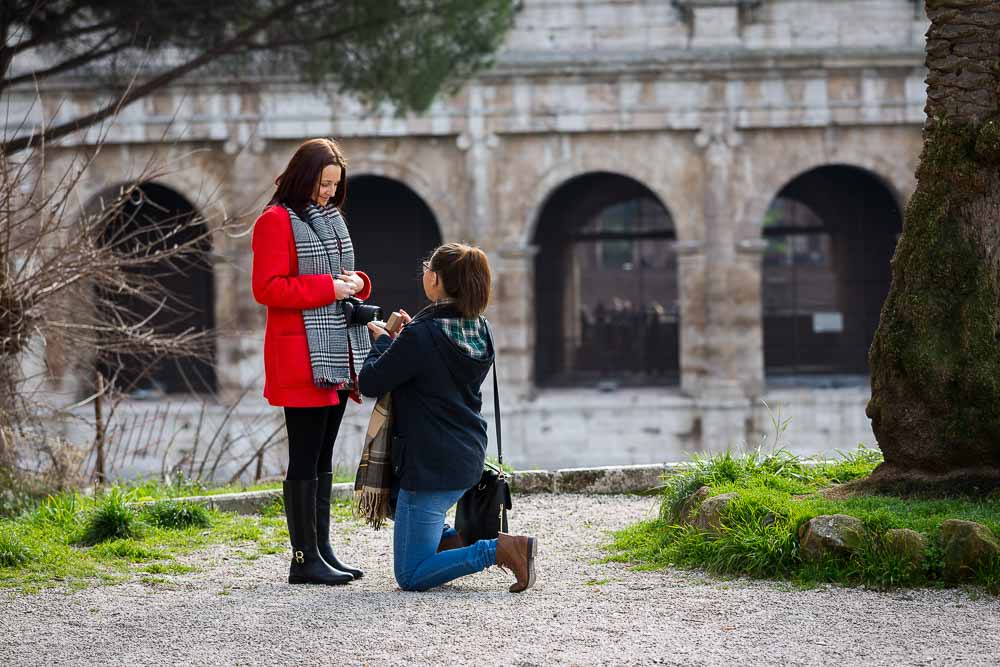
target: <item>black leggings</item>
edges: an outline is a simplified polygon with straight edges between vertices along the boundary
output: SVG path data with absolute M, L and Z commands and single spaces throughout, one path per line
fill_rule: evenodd
M 332 473 L 332 458 L 334 446 L 342 420 L 349 394 L 344 390 L 337 393 L 341 401 L 336 406 L 300 408 L 302 407 L 285 407 L 284 412 L 289 448 L 289 462 L 286 480 L 307 480 L 316 479 L 320 473 Z

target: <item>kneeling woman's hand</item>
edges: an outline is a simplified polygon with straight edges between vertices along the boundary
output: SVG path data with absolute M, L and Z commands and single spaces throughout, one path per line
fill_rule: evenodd
M 370 322 L 366 325 L 372 336 L 375 341 L 383 335 L 387 335 L 391 338 L 393 337 L 390 333 L 383 328 L 377 325 L 373 322 Z

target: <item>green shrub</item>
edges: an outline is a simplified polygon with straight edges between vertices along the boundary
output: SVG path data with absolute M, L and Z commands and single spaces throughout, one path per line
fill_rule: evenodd
M 132 539 L 140 536 L 142 532 L 142 525 L 138 515 L 130 504 L 131 498 L 129 494 L 118 487 L 112 487 L 98 502 L 96 508 L 89 513 L 85 520 L 82 532 L 77 541 L 86 545 L 93 545 L 110 540 L 121 539 Z
M 207 509 L 199 504 L 172 500 L 165 500 L 152 503 L 144 507 L 142 514 L 148 522 L 161 528 L 180 529 L 191 527 L 207 528 L 211 524 Z
M 22 565 L 28 561 L 31 556 L 30 552 L 20 539 L 14 532 L 0 527 L 0 567 L 16 567 Z
M 77 493 L 63 493 L 53 496 L 49 496 L 39 507 L 36 511 L 36 518 L 43 523 L 52 525 L 68 532 L 76 528 L 84 509 L 84 502 Z

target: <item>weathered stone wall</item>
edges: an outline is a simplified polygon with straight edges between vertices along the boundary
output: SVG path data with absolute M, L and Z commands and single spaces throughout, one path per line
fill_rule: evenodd
M 761 220 L 775 194 L 800 173 L 822 165 L 842 164 L 865 168 L 904 202 L 912 190 L 924 114 L 922 3 L 900 0 L 719 2 L 715 0 L 530 0 L 493 68 L 423 114 L 398 117 L 387 111 L 370 113 L 354 100 L 289 81 L 187 81 L 128 107 L 107 132 L 107 141 L 85 183 L 84 200 L 134 176 L 153 157 L 174 167 L 160 181 L 187 197 L 200 211 L 239 217 L 248 229 L 297 143 L 310 136 L 331 135 L 341 140 L 350 161 L 350 175 L 379 174 L 403 182 L 419 195 L 434 213 L 444 240 L 471 240 L 487 248 L 496 272 L 496 298 L 489 314 L 499 334 L 507 455 L 515 465 L 547 467 L 640 463 L 681 458 L 684 453 L 757 442 L 768 424 L 761 397 L 793 419 L 787 442 L 795 450 L 812 452 L 850 447 L 873 438 L 863 412 L 868 390 L 767 389 L 763 367 L 761 308 Z M 544 202 L 566 180 L 596 170 L 629 176 L 649 188 L 669 210 L 676 224 L 681 316 L 681 382 L 678 388 L 623 390 L 541 390 L 534 384 L 535 320 L 533 302 L 535 235 Z M 250 294 L 250 236 L 220 236 L 216 249 L 226 261 L 216 266 L 219 377 L 226 399 L 261 383 L 263 311 Z M 45 88 L 42 107 L 63 118 L 94 106 L 93 94 L 77 81 Z M 337 456 L 344 463 L 356 461 L 366 409 L 351 408 Z M 95 141 L 96 129 L 64 143 L 65 158 Z M 12 96 L 12 117 L 28 108 L 35 91 L 24 89 Z M 248 398 L 244 416 L 267 410 L 260 398 Z

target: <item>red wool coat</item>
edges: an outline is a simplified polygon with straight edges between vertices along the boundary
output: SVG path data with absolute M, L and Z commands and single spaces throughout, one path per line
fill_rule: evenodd
M 302 311 L 332 303 L 336 300 L 333 275 L 298 275 L 297 253 L 289 215 L 283 206 L 271 206 L 256 220 L 252 238 L 253 259 L 252 274 L 252 289 L 255 300 L 267 308 L 264 348 L 265 374 L 264 395 L 271 405 L 287 407 L 316 407 L 336 405 L 340 402 L 335 388 L 319 388 L 314 384 Z M 370 296 L 372 284 L 368 276 L 359 271 L 365 287 L 354 296 L 365 300 Z M 359 400 L 355 392 L 352 397 Z

